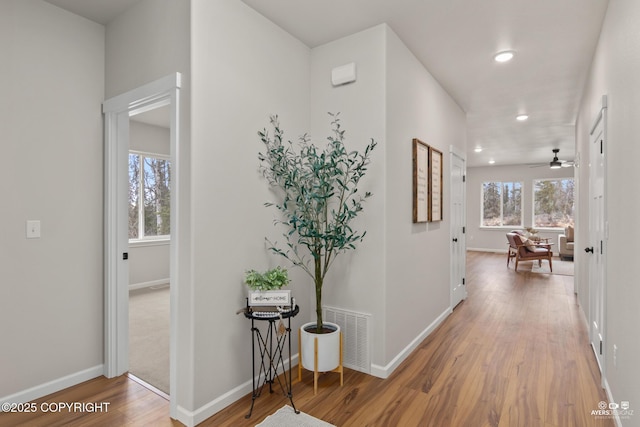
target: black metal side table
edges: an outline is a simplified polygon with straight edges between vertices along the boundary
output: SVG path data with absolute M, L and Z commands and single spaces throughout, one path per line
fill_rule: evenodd
M 288 350 L 289 363 L 291 359 L 291 318 L 297 316 L 300 307 L 296 305 L 288 306 L 283 312 L 261 311 L 261 307 L 249 307 L 248 303 L 243 315 L 251 320 L 252 342 L 252 400 L 249 412 L 245 417 L 247 419 L 251 417 L 255 401 L 260 396 L 265 385 L 269 383 L 269 392 L 274 393 L 273 384 L 277 381 L 283 393 L 290 401 L 295 413 L 299 413 L 295 406 L 292 396 L 292 379 L 291 368 L 287 374 L 284 364 L 284 350 Z M 265 336 L 256 325 L 255 321 L 267 321 L 268 325 Z M 256 342 L 258 347 L 260 362 L 258 375 L 256 377 Z M 282 327 L 280 322 L 285 320 L 287 324 L 284 331 L 278 332 Z M 278 374 L 278 369 L 282 370 L 282 379 Z

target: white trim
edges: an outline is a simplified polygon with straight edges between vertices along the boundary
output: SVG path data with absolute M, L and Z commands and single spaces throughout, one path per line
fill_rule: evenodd
M 104 369 L 104 365 L 98 365 L 45 383 L 44 383 L 5 397 L 0 398 L 0 403 L 24 403 L 32 401 L 56 392 L 76 385 L 81 383 L 102 376 Z
M 604 387 L 609 402 L 616 402 L 616 401 L 613 396 L 613 394 L 607 381 L 606 378 L 602 378 L 603 385 L 603 389 Z M 614 422 L 616 426 L 617 427 L 623 427 L 622 421 L 619 415 L 616 410 L 614 413 Z
M 170 238 L 163 237 L 153 238 L 149 237 L 144 239 L 129 239 L 129 248 L 135 248 L 157 246 L 166 246 L 170 245 Z
M 371 365 L 371 375 L 385 379 L 389 377 L 393 372 L 434 330 L 438 326 L 452 313 L 452 308 L 449 307 L 412 341 L 390 362 L 386 366 L 382 366 L 374 364 Z
M 134 290 L 141 289 L 149 287 L 163 285 L 167 284 L 166 285 L 170 284 L 170 279 L 168 278 L 165 278 L 161 279 L 133 284 L 129 284 L 129 291 Z
M 157 153 L 153 152 L 138 150 L 134 150 L 130 149 L 129 152 L 131 154 L 141 155 L 145 157 L 149 157 L 156 158 L 162 160 L 170 160 L 170 155 L 162 154 Z
M 171 101 L 166 95 L 167 89 L 175 88 L 179 89 L 181 86 L 181 73 L 174 73 L 120 95 L 111 98 L 103 103 L 103 113 L 112 113 L 122 111 L 127 111 L 129 115 L 135 115 L 158 108 L 163 106 L 170 105 Z
M 200 423 L 244 397 L 248 394 L 252 392 L 252 380 L 250 379 L 209 402 L 194 411 L 190 411 L 180 406 L 177 407 L 177 415 L 176 419 L 184 424 L 188 427 L 192 427 Z M 288 359 L 284 361 L 285 366 L 285 370 L 289 370 L 289 367 L 297 365 L 298 361 L 298 353 L 291 357 L 290 363 Z M 260 381 L 260 377 L 256 377 L 256 381 Z M 293 370 L 289 372 L 293 375 Z M 283 399 L 283 404 L 286 402 Z M 261 421 L 256 419 L 256 422 Z

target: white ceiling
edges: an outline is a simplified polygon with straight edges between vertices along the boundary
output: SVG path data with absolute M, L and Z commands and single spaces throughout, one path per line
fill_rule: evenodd
M 467 114 L 468 166 L 483 166 L 492 158 L 498 164 L 548 163 L 553 157 L 552 148 L 560 148 L 560 159 L 572 160 L 574 155 L 574 126 L 580 99 L 609 0 L 294 0 L 242 0 L 311 48 L 384 22 L 390 26 Z M 139 0 L 47 0 L 68 10 L 104 24 Z M 494 63 L 493 53 L 507 49 L 516 50 L 516 56 L 511 62 L 503 64 Z M 531 117 L 525 122 L 516 122 L 515 115 L 526 112 Z M 473 151 L 477 144 L 485 150 L 478 154 Z
M 44 0 L 50 3 L 76 14 L 84 17 L 98 23 L 105 25 L 112 20 L 125 11 L 140 0 Z

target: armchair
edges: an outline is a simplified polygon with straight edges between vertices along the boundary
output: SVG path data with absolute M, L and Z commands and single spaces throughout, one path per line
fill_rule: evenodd
M 516 272 L 520 261 L 532 261 L 537 260 L 541 266 L 542 260 L 548 260 L 551 273 L 552 271 L 552 257 L 553 255 L 550 244 L 535 244 L 531 242 L 519 233 L 510 232 L 506 234 L 507 239 L 509 244 L 507 262 L 507 266 L 509 265 L 511 258 L 515 258 L 515 270 Z
M 558 249 L 561 260 L 569 259 L 573 260 L 574 250 L 574 229 L 571 225 L 565 228 L 565 233 L 558 236 Z

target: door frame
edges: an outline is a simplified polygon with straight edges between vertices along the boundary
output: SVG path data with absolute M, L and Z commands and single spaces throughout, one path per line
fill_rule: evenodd
M 592 255 L 587 257 L 588 261 L 589 293 L 589 334 L 590 342 L 601 372 L 601 386 L 606 387 L 606 321 L 607 317 L 606 310 L 606 278 L 608 226 L 607 203 L 607 163 L 606 159 L 607 141 L 607 95 L 602 95 L 601 106 L 595 118 L 589 133 L 589 162 L 590 166 L 589 175 L 589 236 L 588 245 L 592 247 L 594 251 Z M 602 146 L 601 150 L 602 158 L 602 191 L 603 201 L 601 221 L 598 228 L 601 230 L 599 234 L 591 229 L 592 217 L 595 213 L 592 210 L 593 167 L 595 162 L 601 160 L 593 158 L 592 139 L 600 124 L 602 124 Z M 592 257 L 596 251 L 600 252 L 602 272 L 595 272 L 591 265 L 594 261 Z M 600 288 L 596 289 L 592 282 L 594 273 L 601 276 Z M 594 338 L 596 330 L 594 324 L 598 320 L 598 343 Z M 597 311 L 601 313 L 601 319 L 595 319 Z M 600 310 L 595 309 L 597 303 Z
M 462 269 L 463 285 L 465 285 L 466 267 L 466 188 L 465 180 L 466 174 L 466 156 L 464 152 L 451 145 L 449 150 L 450 156 L 450 180 L 449 207 L 451 221 L 450 224 L 450 256 L 453 258 L 455 254 L 454 238 L 458 240 L 455 244 L 463 247 L 462 259 L 458 261 L 462 264 Z M 462 173 L 462 230 L 455 228 L 459 224 L 454 224 L 453 217 L 453 169 L 454 157 L 459 159 L 463 162 Z M 450 301 L 452 310 L 460 301 L 454 301 L 454 290 L 460 285 L 455 281 L 454 263 L 450 262 L 451 267 L 450 274 Z M 464 287 L 464 297 L 461 301 L 467 297 L 466 287 Z
M 175 73 L 109 99 L 102 104 L 105 118 L 105 164 L 104 269 L 105 295 L 104 316 L 105 332 L 104 375 L 109 378 L 124 374 L 128 369 L 128 264 L 124 254 L 128 252 L 128 209 L 127 204 L 128 182 L 129 117 L 164 106 L 170 106 L 170 160 L 172 165 L 170 221 L 171 234 L 170 247 L 170 416 L 175 419 L 177 415 L 177 362 L 178 276 L 180 231 L 178 225 L 178 207 L 180 183 L 179 140 L 181 73 Z

